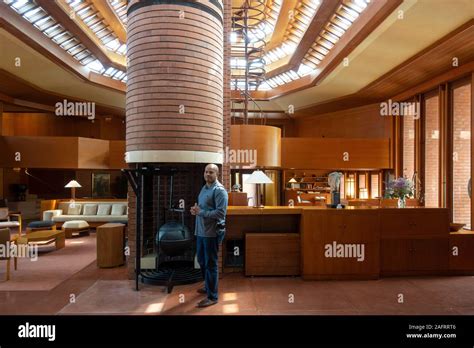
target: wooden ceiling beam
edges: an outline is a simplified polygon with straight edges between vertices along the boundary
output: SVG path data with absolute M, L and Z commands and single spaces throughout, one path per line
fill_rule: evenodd
M 42 104 L 21 99 L 15 98 L 0 92 L 0 101 L 5 103 L 8 104 L 25 107 L 36 110 L 41 111 L 54 112 L 55 108 L 49 105 Z
M 110 4 L 108 0 L 90 0 L 94 7 L 98 10 L 115 33 L 122 44 L 126 43 L 126 31 L 124 26 L 122 22 Z
M 341 4 L 343 0 L 323 0 L 316 12 L 297 47 L 288 63 L 281 66 L 273 70 L 266 74 L 266 78 L 269 79 L 287 71 L 293 70 L 297 70 L 302 61 L 302 60 L 319 35 Z
M 37 0 L 38 5 L 42 7 L 47 12 L 59 23 L 82 43 L 106 68 L 111 67 L 121 70 L 125 70 L 125 58 L 123 58 L 123 64 L 111 59 L 107 53 L 103 50 L 99 41 L 91 38 L 86 31 L 90 29 L 84 24 L 83 28 L 75 21 L 79 20 L 76 15 L 76 20 L 71 19 L 70 13 L 67 13 L 66 6 L 69 7 L 66 3 L 58 0 Z
M 272 35 L 268 43 L 265 48 L 268 52 L 279 46 L 283 43 L 284 37 L 290 21 L 291 17 L 291 11 L 294 11 L 295 7 L 298 2 L 294 0 L 282 0 L 282 3 L 279 15 Z

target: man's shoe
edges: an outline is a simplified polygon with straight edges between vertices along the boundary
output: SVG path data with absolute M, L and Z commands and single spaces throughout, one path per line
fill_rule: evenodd
M 207 292 L 205 288 L 199 288 L 197 291 L 197 293 L 202 294 L 207 294 Z
M 202 308 L 210 306 L 218 303 L 218 301 L 216 300 L 212 300 L 207 298 L 201 301 L 197 304 L 197 307 Z

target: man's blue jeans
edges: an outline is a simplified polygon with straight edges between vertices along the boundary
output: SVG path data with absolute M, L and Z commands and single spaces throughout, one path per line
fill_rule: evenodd
M 206 289 L 208 298 L 212 300 L 218 300 L 218 253 L 220 238 L 216 237 L 203 237 L 197 236 L 197 259 L 201 269 L 203 277 L 205 281 L 205 289 Z

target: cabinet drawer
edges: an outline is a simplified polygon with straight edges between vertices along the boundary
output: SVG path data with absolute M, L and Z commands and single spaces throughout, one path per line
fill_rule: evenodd
M 381 238 L 386 237 L 404 237 L 430 235 L 448 236 L 449 232 L 449 220 L 448 211 L 445 209 L 436 209 L 426 211 L 423 209 L 388 209 L 381 214 L 380 234 Z
M 367 243 L 378 242 L 379 238 L 379 214 L 372 211 L 342 212 L 334 211 L 325 216 L 323 224 L 323 241 L 326 243 L 334 241 L 341 243 Z

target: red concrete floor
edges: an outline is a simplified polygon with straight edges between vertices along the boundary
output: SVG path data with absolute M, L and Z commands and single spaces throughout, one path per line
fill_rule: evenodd
M 474 314 L 474 276 L 454 277 L 420 277 L 390 278 L 367 281 L 304 281 L 297 277 L 245 277 L 240 274 L 226 274 L 220 281 L 220 300 L 218 304 L 204 309 L 196 309 L 195 304 L 204 297 L 195 292 L 202 284 L 197 284 L 175 287 L 171 295 L 165 292 L 164 287 L 145 285 L 141 284 L 139 293 L 134 290 L 134 282 L 126 278 L 126 271 L 124 267 L 112 269 L 99 269 L 93 263 L 50 291 L 0 291 L 0 314 L 151 314 L 178 315 L 182 314 L 243 315 L 341 315 L 378 314 L 444 314 L 449 315 Z M 70 302 L 71 297 L 75 297 L 75 302 Z

